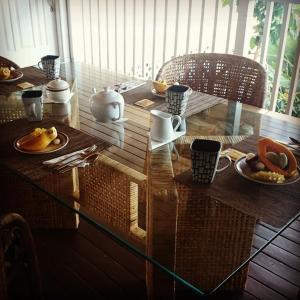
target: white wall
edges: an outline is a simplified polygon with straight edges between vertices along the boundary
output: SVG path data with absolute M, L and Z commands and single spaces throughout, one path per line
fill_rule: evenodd
M 22 67 L 37 64 L 41 57 L 48 54 L 57 54 L 58 52 L 56 28 L 55 17 L 54 13 L 50 11 L 50 3 L 53 1 L 41 0 L 0 0 L 0 56 L 6 57 L 17 63 Z

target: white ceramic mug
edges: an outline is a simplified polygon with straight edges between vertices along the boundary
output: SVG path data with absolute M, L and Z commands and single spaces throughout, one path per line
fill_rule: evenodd
M 213 182 L 216 173 L 223 171 L 229 167 L 231 163 L 231 158 L 227 155 L 221 155 L 221 146 L 222 146 L 220 142 L 211 140 L 195 139 L 192 143 L 190 149 L 191 153 L 192 165 L 192 171 L 193 181 L 199 183 L 209 183 Z M 218 168 L 218 164 L 221 157 L 223 157 L 228 160 L 228 164 L 221 168 Z
M 23 92 L 22 97 L 22 99 L 24 107 L 26 118 L 27 116 L 28 121 L 41 121 L 43 117 L 43 108 L 42 95 L 42 91 L 40 90 L 33 90 L 31 91 L 27 91 Z
M 152 123 L 150 132 L 150 136 L 152 140 L 160 142 L 164 142 L 171 141 L 174 137 L 174 132 L 177 130 L 181 123 L 181 117 L 179 116 L 172 116 L 171 114 L 157 110 L 151 110 L 150 112 L 152 120 Z M 177 124 L 173 128 L 173 122 L 177 120 Z

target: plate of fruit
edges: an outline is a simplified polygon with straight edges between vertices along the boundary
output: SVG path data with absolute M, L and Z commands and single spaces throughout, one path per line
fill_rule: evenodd
M 68 144 L 69 138 L 65 133 L 61 132 L 57 132 L 56 127 L 52 127 L 47 129 L 45 128 L 35 128 L 34 131 L 15 140 L 14 143 L 14 148 L 18 151 L 23 153 L 32 154 L 46 154 L 50 153 L 55 152 L 63 148 Z
M 246 157 L 241 158 L 235 162 L 235 168 L 238 174 L 251 181 L 267 185 L 288 185 L 297 182 L 300 178 L 299 174 L 300 170 L 298 166 L 297 161 L 293 153 L 286 147 L 269 138 L 263 138 L 257 141 L 257 154 L 252 153 L 248 153 Z
M 13 82 L 23 77 L 23 73 L 21 71 L 17 70 L 10 69 L 9 67 L 0 67 L 0 82 Z
M 153 81 L 153 87 L 154 87 L 151 92 L 155 95 L 159 97 L 165 98 L 166 94 L 166 90 L 167 90 L 169 86 L 165 80 L 160 80 L 158 81 Z

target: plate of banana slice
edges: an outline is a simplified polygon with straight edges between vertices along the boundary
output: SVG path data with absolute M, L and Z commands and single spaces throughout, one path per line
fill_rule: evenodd
M 42 154 L 47 154 L 55 152 L 60 150 L 68 144 L 69 140 L 68 136 L 62 132 L 56 132 L 55 127 L 47 129 L 41 128 L 37 128 L 31 133 L 23 136 L 15 140 L 13 144 L 14 148 L 18 151 L 22 153 L 39 155 Z

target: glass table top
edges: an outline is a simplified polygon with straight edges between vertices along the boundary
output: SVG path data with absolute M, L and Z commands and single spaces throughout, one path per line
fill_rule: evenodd
M 21 177 L 23 181 L 40 189 L 56 203 L 56 212 L 49 211 L 48 221 L 53 225 L 51 218 L 61 227 L 76 226 L 81 218 L 90 222 L 100 230 L 104 230 L 121 244 L 199 294 L 213 292 L 216 288 L 234 290 L 243 288 L 247 274 L 247 266 L 234 273 L 237 269 L 253 255 L 251 247 L 257 222 L 263 222 L 278 231 L 300 213 L 300 188 L 298 184 L 282 187 L 269 187 L 248 181 L 238 175 L 232 166 L 224 172 L 217 175 L 213 183 L 208 185 L 196 185 L 191 182 L 190 175 L 191 164 L 189 150 L 190 142 L 196 138 L 216 139 L 222 142 L 224 149 L 233 147 L 245 153 L 256 151 L 257 136 L 267 136 L 287 143 L 289 135 L 300 139 L 300 123 L 298 119 L 269 112 L 238 103 L 199 93 L 193 93 L 194 100 L 200 103 L 189 110 L 185 117 L 186 134 L 174 142 L 149 152 L 150 108 L 165 109 L 163 99 L 151 94 L 151 82 L 122 93 L 126 104 L 123 122 L 104 123 L 96 122 L 90 111 L 89 100 L 93 88 L 99 89 L 133 80 L 126 76 L 84 65 L 70 63 L 63 66 L 63 76 L 70 84 L 74 94 L 70 101 L 64 104 L 52 103 L 44 104 L 44 119 L 40 122 L 28 122 L 25 118 L 20 91 L 0 96 L 1 165 Z M 39 156 L 17 153 L 12 146 L 13 141 L 36 127 L 54 126 L 69 136 L 69 144 L 59 152 Z M 55 173 L 42 165 L 43 161 L 87 147 L 92 143 L 98 144 L 100 155 L 95 164 L 84 168 L 77 168 L 62 174 Z M 144 109 L 133 104 L 140 99 L 149 99 L 155 103 Z M 69 208 L 70 216 L 58 216 L 61 205 Z M 232 274 L 232 279 L 225 280 Z

